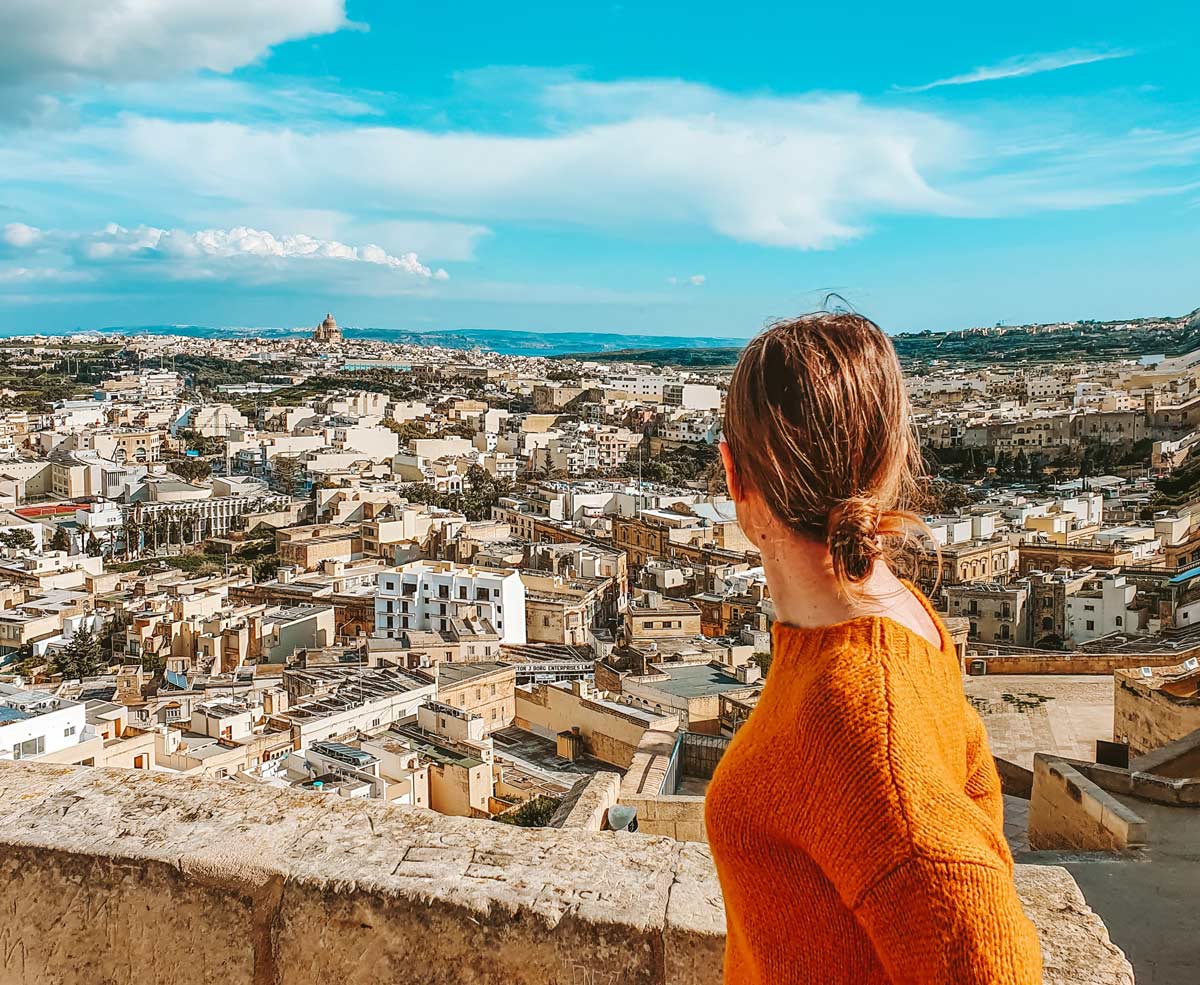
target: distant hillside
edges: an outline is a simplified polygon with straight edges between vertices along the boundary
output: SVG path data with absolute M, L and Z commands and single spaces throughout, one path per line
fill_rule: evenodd
M 599 362 L 622 362 L 641 363 L 663 366 L 669 365 L 697 368 L 733 366 L 742 350 L 738 347 L 693 348 L 689 347 L 648 349 L 623 349 L 599 352 L 568 353 L 557 358 Z
M 1146 318 L 1104 322 L 1088 321 L 1054 324 L 1043 324 L 899 334 L 892 337 L 898 355 L 905 364 L 921 364 L 938 360 L 966 366 L 1023 363 L 1059 362 L 1066 358 L 1082 361 L 1097 361 L 1160 355 L 1173 356 L 1200 349 L 1200 309 L 1179 317 Z M 605 362 L 632 362 L 671 366 L 716 367 L 733 366 L 742 347 L 710 345 L 704 347 L 626 348 L 594 352 L 581 351 L 562 354 L 557 358 Z
M 920 362 L 942 359 L 961 364 L 983 364 L 1030 362 L 1056 362 L 1068 359 L 1094 361 L 1160 355 L 1173 356 L 1200 349 L 1200 308 L 1188 314 L 1178 317 L 1144 318 L 1103 322 L 1092 321 L 970 329 L 940 333 L 926 332 L 894 336 L 893 342 L 902 360 Z

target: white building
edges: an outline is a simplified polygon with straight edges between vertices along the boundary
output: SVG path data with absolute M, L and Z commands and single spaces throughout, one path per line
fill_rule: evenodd
M 375 637 L 398 638 L 404 630 L 446 631 L 461 609 L 474 609 L 478 617 L 489 621 L 505 644 L 522 644 L 526 643 L 525 624 L 525 588 L 517 570 L 457 565 L 451 562 L 420 560 L 378 574 L 375 607 Z
M 668 383 L 662 387 L 663 404 L 685 408 L 689 410 L 700 410 L 719 411 L 721 406 L 721 393 L 718 387 L 710 384 Z
M 76 745 L 83 739 L 86 726 L 86 706 L 81 702 L 61 699 L 46 691 L 28 690 L 0 683 L 0 760 L 26 759 L 57 752 Z
M 1066 628 L 1068 637 L 1080 643 L 1113 633 L 1137 631 L 1136 613 L 1129 608 L 1136 594 L 1136 586 L 1128 583 L 1123 575 L 1107 575 L 1078 593 L 1066 597 Z

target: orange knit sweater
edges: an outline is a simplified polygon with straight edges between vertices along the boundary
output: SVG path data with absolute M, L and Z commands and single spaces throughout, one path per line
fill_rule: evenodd
M 866 617 L 809 631 L 776 624 L 772 663 L 759 705 L 725 752 L 708 790 L 705 821 L 728 913 L 724 982 L 739 985 L 917 985 L 1034 985 L 1043 981 L 1037 933 L 1023 913 L 1013 883 L 1011 856 L 1003 836 L 1001 789 L 981 721 L 963 696 L 959 666 L 943 626 L 925 602 L 943 637 L 941 650 L 887 617 Z

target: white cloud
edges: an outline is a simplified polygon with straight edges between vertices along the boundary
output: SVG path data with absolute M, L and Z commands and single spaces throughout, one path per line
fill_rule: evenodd
M 420 261 L 415 251 L 394 256 L 372 243 L 358 248 L 333 240 L 325 240 L 302 234 L 276 236 L 269 232 L 244 226 L 230 229 L 206 229 L 191 233 L 145 226 L 127 229 L 116 224 L 109 224 L 102 231 L 74 239 L 80 257 L 89 262 L 101 262 L 139 257 L 155 257 L 181 259 L 213 258 L 218 260 L 251 257 L 286 260 L 332 259 L 378 265 L 423 279 L 431 279 L 435 273 Z
M 897 90 L 912 93 L 922 92 L 945 86 L 955 86 L 1022 77 L 1131 56 L 1136 53 L 1128 50 L 1084 49 L 1074 48 L 1051 53 L 1015 56 L 991 66 L 978 67 L 966 73 L 945 78 L 917 86 L 896 86 Z
M 636 117 L 574 126 L 561 133 L 535 137 L 433 132 L 412 128 L 370 126 L 305 129 L 133 118 L 123 121 L 117 133 L 93 136 L 128 156 L 132 174 L 165 176 L 191 193 L 277 209 L 331 200 L 367 202 L 391 212 L 416 212 L 464 221 L 520 220 L 617 229 L 645 224 L 702 227 L 737 240 L 788 247 L 825 248 L 862 235 L 871 216 L 889 213 L 954 211 L 956 205 L 926 179 L 954 166 L 968 133 L 935 115 L 876 108 L 853 96 L 737 100 L 698 85 L 690 98 L 710 111 L 674 115 L 653 110 L 644 95 Z
M 458 261 L 473 259 L 478 241 L 516 226 L 540 232 L 576 227 L 635 237 L 652 228 L 656 236 L 692 239 L 707 234 L 767 246 L 824 250 L 854 239 L 895 215 L 977 217 L 1092 208 L 1176 193 L 1193 179 L 1200 148 L 1195 130 L 1174 130 L 1159 117 L 1159 130 L 1119 131 L 1114 115 L 1058 104 L 1019 111 L 991 106 L 964 116 L 876 104 L 851 94 L 741 95 L 680 81 L 578 82 L 556 76 L 527 98 L 531 132 L 515 134 L 301 119 L 289 125 L 269 121 L 171 120 L 131 112 L 65 131 L 14 131 L 0 145 L 0 174 L 22 187 L 22 220 L 67 213 L 76 228 L 93 228 L 114 215 L 129 226 L 148 213 L 174 229 L 304 229 L 314 241 L 378 244 L 389 256 Z
M 34 245 L 40 237 L 40 230 L 19 222 L 13 222 L 5 225 L 0 235 L 0 243 L 16 249 L 23 249 Z
M 128 228 L 112 223 L 95 232 L 80 233 L 58 230 L 39 230 L 15 222 L 3 228 L 3 239 L 11 256 L 21 257 L 21 265 L 0 268 L 0 281 L 15 282 L 89 280 L 122 289 L 137 281 L 224 281 L 253 284 L 288 282 L 360 288 L 372 294 L 404 293 L 424 283 L 449 279 L 444 269 L 430 269 L 413 251 L 394 255 L 376 245 L 354 246 L 305 234 L 281 235 L 248 227 L 188 231 L 147 226 Z
M 694 274 L 683 278 L 675 276 L 671 276 L 667 278 L 667 284 L 673 286 L 685 285 L 698 287 L 703 285 L 706 281 L 706 276 L 703 274 Z
M 703 274 L 693 274 L 688 279 L 689 283 L 694 286 L 700 286 L 704 284 L 706 280 L 706 276 Z
M 225 73 L 260 58 L 270 47 L 289 40 L 333 32 L 348 25 L 343 0 L 5 0 L 0 6 L 0 34 L 5 40 L 4 57 L 0 62 L 0 82 L 17 83 L 41 79 L 133 80 L 177 77 L 200 69 Z

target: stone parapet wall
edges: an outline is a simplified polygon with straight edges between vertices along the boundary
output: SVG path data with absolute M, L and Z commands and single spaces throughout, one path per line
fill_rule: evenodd
M 996 655 L 968 652 L 964 662 L 968 668 L 974 661 L 985 661 L 987 676 L 1008 675 L 1095 675 L 1108 676 L 1130 665 L 1160 667 L 1175 665 L 1181 659 L 1179 653 L 1161 654 L 1095 654 L 1083 652 L 1055 653 L 1045 651 L 1028 650 L 1019 652 L 1006 652 Z M 992 648 L 987 644 L 971 644 L 986 649 Z
M 1030 849 L 1037 850 L 1121 851 L 1144 846 L 1146 842 L 1146 824 L 1143 819 L 1065 760 L 1039 753 L 1035 755 L 1032 791 L 1029 810 L 1028 833 Z
M 531 830 L 367 802 L 224 781 L 132 771 L 78 769 L 21 762 L 0 764 L 0 878 L 6 891 L 0 906 L 0 985 L 154 982 L 164 985 L 269 985 L 372 985 L 393 981 L 443 985 L 719 985 L 725 913 L 708 848 L 634 834 L 558 829 Z M 1047 985 L 1131 985 L 1129 965 L 1062 868 L 1017 866 L 1017 889 L 1042 938 Z
M 574 784 L 548 823 L 546 827 L 594 831 L 603 829 L 608 809 L 616 804 L 619 796 L 621 779 L 620 775 L 614 772 L 602 771 L 582 778 Z

